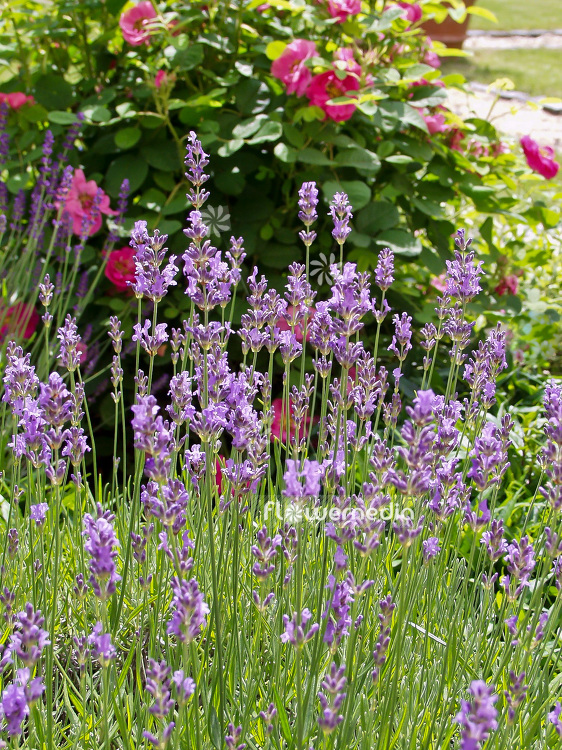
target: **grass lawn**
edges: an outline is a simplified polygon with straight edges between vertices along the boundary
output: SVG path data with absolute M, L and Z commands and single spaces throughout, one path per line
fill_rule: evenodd
M 469 80 L 484 83 L 490 83 L 499 78 L 506 77 L 513 81 L 516 89 L 534 96 L 542 95 L 562 98 L 562 66 L 559 65 L 562 52 L 557 50 L 531 49 L 527 50 L 480 50 L 473 52 L 470 58 L 443 60 L 443 73 L 460 72 Z
M 471 20 L 471 29 L 494 29 L 501 30 L 524 29 L 534 29 L 538 28 L 549 29 L 562 28 L 562 0 L 477 0 L 479 5 L 492 11 L 498 19 L 497 25 L 483 19 L 473 16 Z

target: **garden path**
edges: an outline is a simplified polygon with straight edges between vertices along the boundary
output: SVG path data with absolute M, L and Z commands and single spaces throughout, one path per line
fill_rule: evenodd
M 538 104 L 540 98 L 531 97 L 522 92 L 510 91 L 490 91 L 488 86 L 474 82 L 469 84 L 466 93 L 455 89 L 449 90 L 448 105 L 453 111 L 463 117 L 474 116 L 492 120 L 497 128 L 505 134 L 518 139 L 524 135 L 529 135 L 542 145 L 551 146 L 558 151 L 562 151 L 562 103 L 550 103 Z M 465 50 L 488 49 L 497 50 L 539 48 L 560 49 L 562 55 L 562 30 L 498 32 L 493 33 L 471 32 L 464 46 Z

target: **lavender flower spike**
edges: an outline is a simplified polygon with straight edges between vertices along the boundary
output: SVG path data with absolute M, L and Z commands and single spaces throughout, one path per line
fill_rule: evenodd
M 341 247 L 351 232 L 351 227 L 349 227 L 349 222 L 353 217 L 352 208 L 349 204 L 348 196 L 344 193 L 336 193 L 330 206 L 330 210 L 329 214 L 332 218 L 334 225 L 332 232 L 333 237 Z
M 461 709 L 454 720 L 463 727 L 461 745 L 461 750 L 478 750 L 483 742 L 487 739 L 491 731 L 496 729 L 498 725 L 496 720 L 498 712 L 494 705 L 498 698 L 494 693 L 494 687 L 486 685 L 485 681 L 478 680 L 471 682 L 470 691 L 474 699 L 471 703 L 462 700 Z

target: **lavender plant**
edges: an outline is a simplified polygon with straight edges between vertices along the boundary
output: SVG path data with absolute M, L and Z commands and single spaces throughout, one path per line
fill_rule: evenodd
M 379 335 L 373 352 L 364 348 L 360 331 L 371 314 L 379 327 L 390 310 L 384 296 L 394 277 L 392 252 L 382 251 L 373 281 L 350 263 L 333 265 L 330 298 L 317 301 L 304 265 L 292 264 L 283 297 L 255 269 L 248 279 L 248 309 L 237 332 L 232 329 L 232 311 L 244 253 L 242 238 L 233 238 L 225 255 L 212 246 L 201 211 L 206 199 L 207 157 L 193 132 L 189 135 L 186 162 L 192 207 L 185 232 L 189 244 L 181 259 L 166 254 L 166 237 L 137 221 L 130 244 L 136 249 L 135 294 L 137 298 L 135 404 L 123 404 L 123 332 L 117 317 L 110 320 L 115 428 L 113 473 L 106 477 L 86 465 L 87 452 L 94 449 L 80 372 L 79 335 L 70 315 L 58 329 L 58 366 L 42 381 L 21 346 L 9 344 L 4 382 L 4 429 L 12 432 L 13 461 L 3 477 L 4 513 L 0 598 L 5 622 L 1 658 L 2 741 L 19 747 L 188 748 L 463 748 L 556 747 L 562 733 L 560 687 L 562 385 L 546 383 L 544 402 L 546 416 L 540 488 L 531 498 L 523 538 L 511 538 L 498 505 L 514 423 L 509 415 L 494 415 L 496 378 L 505 367 L 505 334 L 498 326 L 472 351 L 469 303 L 478 293 L 483 270 L 462 230 L 437 312 L 438 326 L 425 326 L 420 387 L 406 406 L 400 384 L 403 364 L 414 346 L 410 317 L 396 314 L 390 350 L 397 364 L 391 373 L 378 364 Z M 159 304 L 173 285 L 182 286 L 189 299 L 189 316 L 175 329 L 158 320 Z M 162 345 L 169 347 L 171 381 L 165 405 L 153 395 L 154 359 Z M 308 182 L 299 195 L 307 251 L 313 242 L 319 192 Z M 273 435 L 272 372 L 276 356 L 283 364 L 283 428 Z M 333 201 L 334 240 L 344 246 L 353 209 L 342 192 Z M 452 365 L 444 394 L 432 391 L 433 361 L 442 346 L 448 347 Z M 236 372 L 229 365 L 228 343 L 234 334 L 243 341 L 244 362 Z M 134 466 L 125 467 L 129 426 L 134 444 Z M 468 396 L 457 397 L 462 380 Z
M 45 131 L 43 145 L 26 152 L 19 141 L 12 143 L 11 135 L 16 132 L 9 122 L 7 103 L 1 102 L 0 107 L 0 275 L 2 282 L 0 305 L 0 350 L 4 352 L 8 340 L 28 341 L 30 353 L 41 375 L 47 375 L 55 359 L 51 333 L 60 327 L 69 311 L 77 321 L 92 298 L 120 229 L 126 208 L 127 181 L 122 187 L 118 211 L 110 209 L 108 196 L 92 181 L 86 182 L 83 172 L 67 163 L 80 134 L 83 116 L 79 115 L 61 143 L 57 143 L 51 130 Z M 89 243 L 90 237 L 102 226 L 102 214 L 112 215 L 114 219 L 112 231 L 108 232 L 98 261 Z M 80 343 L 80 356 L 95 366 L 97 344 L 94 340 Z M 44 335 L 36 334 L 41 314 L 44 325 Z M 25 175 L 13 175 L 14 169 L 20 171 L 25 164 Z M 36 146 L 28 137 L 27 146 Z

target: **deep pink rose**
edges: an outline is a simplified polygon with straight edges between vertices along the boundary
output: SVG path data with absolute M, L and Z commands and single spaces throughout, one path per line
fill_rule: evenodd
M 356 76 L 352 75 L 346 76 L 342 81 L 338 78 L 335 71 L 329 71 L 316 75 L 312 80 L 306 93 L 310 101 L 311 105 L 320 107 L 328 117 L 336 122 L 341 122 L 349 120 L 352 116 L 356 108 L 356 104 L 327 104 L 330 100 L 347 95 L 348 91 L 357 91 L 359 88 L 359 82 Z
M 154 81 L 156 88 L 160 88 L 167 78 L 167 72 L 164 70 L 159 70 L 156 75 Z
M 72 219 L 73 223 L 72 231 L 79 236 L 82 231 L 83 222 L 85 218 L 90 222 L 88 236 L 94 235 L 101 227 L 102 222 L 101 214 L 114 215 L 118 213 L 110 208 L 109 197 L 101 190 L 101 199 L 97 212 L 92 216 L 92 204 L 99 188 L 94 180 L 86 181 L 83 170 L 75 169 L 72 184 L 65 200 L 64 207 Z M 59 201 L 55 206 L 60 207 Z
M 11 109 L 16 110 L 26 104 L 33 104 L 36 102 L 32 96 L 28 96 L 21 92 L 14 92 L 12 93 L 0 93 L 0 104 L 4 102 L 8 105 Z
M 507 293 L 513 295 L 517 294 L 519 280 L 516 276 L 512 274 L 504 277 L 495 288 L 495 292 L 500 296 L 502 296 Z
M 129 289 L 128 281 L 134 282 L 135 278 L 135 266 L 134 257 L 136 251 L 131 247 L 126 246 L 111 251 L 105 269 L 105 275 L 114 285 L 118 290 L 123 291 Z
M 406 18 L 411 25 L 418 22 L 421 20 L 423 13 L 422 8 L 416 3 L 410 3 L 401 1 L 396 4 L 404 10 L 403 17 Z
M 332 18 L 337 19 L 337 23 L 344 23 L 350 16 L 354 16 L 360 13 L 361 9 L 361 0 L 328 0 L 328 12 Z
M 554 159 L 554 150 L 550 147 L 542 147 L 535 141 L 528 136 L 523 136 L 520 141 L 522 147 L 528 164 L 531 169 L 539 173 L 547 179 L 553 179 L 557 174 L 560 166 Z
M 149 44 L 152 31 L 149 24 L 158 17 L 152 3 L 148 0 L 144 0 L 121 15 L 119 23 L 123 36 L 124 40 L 133 46 L 140 46 L 143 44 Z
M 279 58 L 273 61 L 271 69 L 272 75 L 281 80 L 287 86 L 287 94 L 296 93 L 298 97 L 304 95 L 312 78 L 312 74 L 305 64 L 305 61 L 315 56 L 317 52 L 315 43 L 301 39 L 296 39 L 287 46 Z
M 428 128 L 429 133 L 432 134 L 446 132 L 449 128 L 446 123 L 445 116 L 440 112 L 430 115 L 423 115 L 423 118 Z
M 38 314 L 33 305 L 27 303 L 19 302 L 5 310 L 3 303 L 0 303 L 0 341 L 4 341 L 6 335 L 14 336 L 21 336 L 26 339 L 30 338 L 36 329 L 40 319 Z

